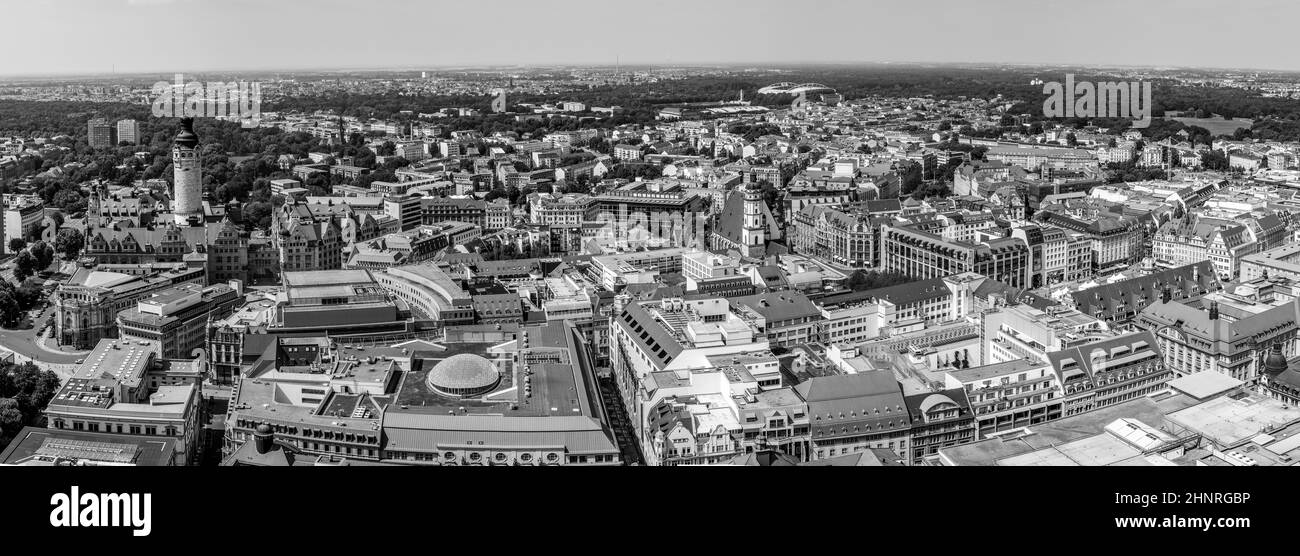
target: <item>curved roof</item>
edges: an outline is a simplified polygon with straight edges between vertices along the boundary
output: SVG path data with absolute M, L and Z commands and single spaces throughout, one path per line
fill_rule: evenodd
M 928 396 L 922 401 L 919 408 L 921 409 L 922 413 L 927 413 L 935 407 L 944 404 L 959 405 L 946 395 L 936 393 Z
M 193 118 L 182 118 L 181 123 L 181 130 L 175 138 L 174 143 L 179 146 L 193 148 L 197 146 L 199 142 L 197 136 L 193 130 Z
M 787 82 L 783 82 L 770 85 L 757 90 L 759 94 L 797 94 L 803 92 L 817 92 L 817 91 L 834 93 L 835 89 L 819 83 L 803 83 L 799 84 Z
M 487 388 L 494 386 L 500 378 L 492 362 L 485 358 L 474 354 L 458 354 L 445 359 L 440 362 L 430 371 L 426 380 L 431 387 L 440 390 L 457 390 Z

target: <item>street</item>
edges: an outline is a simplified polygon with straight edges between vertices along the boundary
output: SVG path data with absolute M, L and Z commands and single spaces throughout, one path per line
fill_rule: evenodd
M 53 314 L 54 308 L 52 305 L 42 311 L 41 315 L 35 319 L 24 323 L 24 327 L 15 329 L 0 329 L 0 347 L 13 351 L 18 362 L 32 361 L 59 374 L 61 380 L 65 380 L 76 367 L 76 362 L 85 356 L 86 351 L 77 351 L 63 350 L 47 345 L 43 346 L 38 344 L 40 340 L 38 333 L 42 324 Z

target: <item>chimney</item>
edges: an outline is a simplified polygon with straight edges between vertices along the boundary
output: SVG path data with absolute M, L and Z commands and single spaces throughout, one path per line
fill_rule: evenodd
M 274 436 L 270 426 L 264 424 L 258 426 L 255 432 L 254 437 L 255 445 L 256 449 L 259 454 L 266 454 L 271 451 L 274 441 Z
M 1219 312 L 1218 305 L 1217 301 L 1211 301 L 1209 307 L 1209 318 L 1211 321 L 1218 320 L 1219 316 Z

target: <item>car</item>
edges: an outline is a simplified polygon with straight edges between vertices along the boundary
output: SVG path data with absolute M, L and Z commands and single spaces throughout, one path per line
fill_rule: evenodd
M 84 363 L 84 359 L 77 359 L 76 362 L 76 364 L 82 364 Z

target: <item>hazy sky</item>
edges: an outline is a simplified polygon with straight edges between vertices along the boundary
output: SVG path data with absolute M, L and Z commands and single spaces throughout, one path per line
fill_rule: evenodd
M 1300 70 L 1293 34 L 1300 3 L 1283 0 L 918 0 L 275 0 L 0 0 L 6 50 L 0 61 L 0 74 L 175 72 L 218 70 L 426 67 L 479 65 L 613 64 L 617 58 L 626 64 L 849 62 L 984 62 L 1203 66 Z

